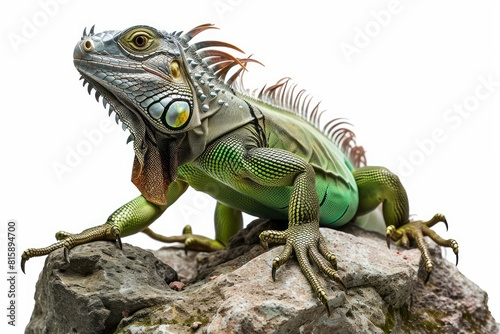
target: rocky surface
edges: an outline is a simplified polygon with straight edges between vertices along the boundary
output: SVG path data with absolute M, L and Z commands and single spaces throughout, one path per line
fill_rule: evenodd
M 454 265 L 441 258 L 439 248 L 431 247 L 436 269 L 425 286 L 419 275 L 420 252 L 415 249 L 406 250 L 393 247 L 388 250 L 383 236 L 351 227 L 339 231 L 323 229 L 322 233 L 337 256 L 340 275 L 348 288 L 346 292 L 328 278 L 320 277 L 329 294 L 329 304 L 332 314 L 328 317 L 324 306 L 317 300 L 295 261 L 291 260 L 277 271 L 277 281 L 273 282 L 270 275 L 272 259 L 282 250 L 282 245 L 266 252 L 255 243 L 261 230 L 271 227 L 269 222 L 259 221 L 251 225 L 234 239 L 229 249 L 210 254 L 189 252 L 187 256 L 179 248 L 163 248 L 153 253 L 125 244 L 121 252 L 114 243 L 98 242 L 77 247 L 70 252 L 71 264 L 65 264 L 61 252 L 55 252 L 48 257 L 38 283 L 35 297 L 36 305 L 25 333 L 391 333 L 499 333 L 498 328 L 487 307 L 487 294 L 461 274 Z M 178 272 L 178 277 L 163 263 L 158 258 L 170 265 Z M 179 284 L 178 279 L 187 285 Z
M 97 242 L 76 247 L 70 254 L 70 264 L 65 263 L 62 251 L 52 253 L 47 259 L 38 281 L 35 294 L 35 307 L 29 324 L 26 329 L 26 333 L 104 333 L 109 332 L 118 325 L 121 319 L 129 316 L 142 309 L 167 302 L 169 298 L 164 293 L 168 283 L 178 280 L 174 270 L 159 260 L 151 253 L 124 243 L 121 252 L 113 242 Z

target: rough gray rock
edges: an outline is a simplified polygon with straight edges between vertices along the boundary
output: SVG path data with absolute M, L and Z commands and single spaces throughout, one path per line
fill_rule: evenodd
M 118 250 L 114 244 L 102 242 L 76 247 L 71 253 L 71 265 L 63 265 L 62 252 L 56 252 L 47 258 L 46 265 L 37 285 L 35 310 L 25 333 L 195 333 L 463 333 L 498 333 L 498 328 L 487 307 L 487 294 L 461 274 L 454 265 L 441 258 L 439 248 L 431 247 L 436 268 L 426 286 L 418 276 L 420 253 L 415 249 L 406 250 L 395 247 L 388 249 L 382 236 L 349 226 L 344 232 L 326 229 L 321 230 L 332 250 L 336 253 L 341 277 L 348 288 L 347 292 L 326 278 L 320 277 L 329 294 L 329 304 L 332 314 L 328 318 L 325 308 L 316 298 L 294 259 L 278 270 L 276 283 L 271 280 L 271 264 L 274 257 L 281 252 L 282 246 L 264 252 L 259 245 L 252 244 L 261 229 L 270 228 L 267 222 L 259 222 L 244 230 L 233 242 L 229 249 L 211 254 L 190 252 L 188 256 L 183 256 L 183 249 L 164 248 L 154 253 L 177 270 L 180 278 L 187 284 L 182 292 L 169 289 L 164 277 L 166 269 L 148 252 L 124 244 L 124 251 Z
M 124 243 L 122 251 L 112 242 L 96 242 L 77 247 L 70 252 L 70 263 L 65 263 L 62 251 L 53 252 L 47 259 L 36 286 L 34 311 L 25 332 L 30 333 L 112 333 L 122 318 L 127 317 L 142 309 L 169 301 L 164 296 L 164 291 L 168 289 L 168 283 L 177 280 L 177 274 L 172 268 L 160 261 L 151 253 Z

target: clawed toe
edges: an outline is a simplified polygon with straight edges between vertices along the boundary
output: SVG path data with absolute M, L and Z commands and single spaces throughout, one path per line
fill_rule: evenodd
M 451 248 L 456 256 L 456 265 L 458 265 L 458 254 L 459 250 L 458 243 L 453 239 L 445 239 L 440 236 L 430 228 L 439 222 L 443 222 L 448 230 L 448 224 L 444 215 L 440 214 L 437 214 L 428 221 L 411 221 L 397 228 L 393 225 L 388 226 L 386 230 L 386 237 L 388 248 L 390 245 L 390 239 L 394 240 L 399 245 L 410 247 L 410 241 L 414 241 L 422 254 L 422 258 L 427 274 L 424 282 L 427 283 L 433 268 L 433 264 L 427 244 L 424 238 L 426 236 L 441 246 Z
M 60 232 L 56 234 L 57 242 L 45 248 L 31 248 L 24 251 L 21 257 L 21 269 L 25 274 L 25 264 L 30 258 L 47 255 L 59 248 L 63 248 L 65 261 L 69 263 L 70 262 L 69 255 L 69 250 L 76 246 L 93 241 L 104 240 L 110 240 L 117 241 L 118 246 L 122 249 L 122 245 L 120 237 L 119 229 L 113 225 L 109 224 L 105 224 L 97 226 L 85 230 L 78 234 L 72 234 L 65 232 Z
M 198 251 L 211 252 L 219 250 L 225 247 L 222 243 L 216 240 L 199 235 L 193 234 L 191 226 L 186 225 L 183 230 L 183 234 L 179 236 L 164 236 L 156 233 L 149 228 L 144 229 L 142 232 L 146 234 L 153 239 L 161 242 L 168 243 L 179 243 L 184 244 L 184 250 L 186 255 L 189 250 Z
M 330 315 L 330 310 L 327 302 L 328 298 L 326 291 L 318 279 L 311 264 L 311 260 L 316 265 L 318 269 L 341 286 L 346 291 L 346 287 L 337 273 L 337 263 L 335 255 L 327 249 L 326 243 L 320 233 L 318 228 L 316 231 L 311 225 L 302 225 L 290 227 L 285 231 L 265 231 L 260 234 L 260 242 L 266 249 L 270 243 L 278 243 L 285 244 L 283 251 L 273 259 L 271 275 L 275 282 L 277 269 L 288 261 L 294 252 L 301 270 L 308 280 L 318 299 L 325 305 L 328 315 Z

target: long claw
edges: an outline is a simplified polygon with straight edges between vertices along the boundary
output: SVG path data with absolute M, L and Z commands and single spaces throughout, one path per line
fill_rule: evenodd
M 431 276 L 431 272 L 428 272 L 425 279 L 424 284 L 425 286 L 429 280 L 430 276 Z
M 64 249 L 64 258 L 66 262 L 66 263 L 70 263 L 69 253 L 69 249 L 66 247 L 62 248 Z
M 124 249 L 123 248 L 123 247 L 120 235 L 118 234 L 116 234 L 116 241 L 120 250 Z
M 338 279 L 338 280 L 336 279 L 335 281 L 340 284 L 344 291 L 345 292 L 347 292 L 347 287 L 341 279 L 337 277 Z
M 21 261 L 21 269 L 24 274 L 26 274 L 25 271 L 25 264 L 28 259 L 22 258 Z
M 447 232 L 448 230 L 448 224 L 446 218 L 445 219 L 444 216 L 442 221 L 445 225 L 446 229 Z
M 273 259 L 272 268 L 272 277 L 273 281 L 276 281 L 276 272 L 279 267 L 283 264 L 286 263 L 291 256 L 293 251 L 293 248 L 291 244 L 285 244 L 285 246 L 281 254 Z
M 451 247 L 456 256 L 456 266 L 458 266 L 459 257 L 459 253 L 458 252 L 459 248 L 458 243 L 453 239 L 448 240 L 449 243 L 449 247 Z

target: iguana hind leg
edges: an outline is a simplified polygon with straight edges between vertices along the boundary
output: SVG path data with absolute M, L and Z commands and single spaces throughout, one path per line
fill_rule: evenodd
M 168 243 L 181 243 L 185 245 L 185 251 L 191 250 L 209 252 L 216 251 L 225 248 L 228 244 L 230 238 L 243 228 L 243 219 L 241 211 L 236 210 L 217 201 L 214 217 L 215 233 L 215 240 L 201 235 L 192 234 L 192 229 L 190 225 L 185 226 L 181 236 L 165 236 L 155 233 L 149 227 L 141 232 L 143 232 L 152 238 L 158 241 Z
M 383 203 L 383 216 L 387 227 L 386 232 L 388 247 L 390 244 L 390 239 L 394 240 L 398 245 L 409 246 L 412 241 L 415 242 L 422 254 L 423 260 L 427 274 L 425 281 L 427 283 L 433 268 L 433 263 L 424 236 L 430 237 L 433 241 L 442 246 L 451 248 L 456 255 L 456 262 L 458 265 L 458 243 L 452 239 L 444 239 L 430 228 L 439 222 L 444 222 L 448 228 L 445 217 L 441 214 L 436 214 L 430 221 L 410 221 L 409 216 L 409 205 L 406 192 L 398 177 L 387 169 L 383 167 L 363 167 L 353 172 L 358 187 L 359 197 L 359 207 L 356 215 L 359 216 L 367 213 L 373 210 L 381 203 Z
M 444 215 L 438 213 L 428 221 L 411 221 L 397 228 L 393 225 L 387 226 L 386 234 L 388 247 L 390 246 L 390 239 L 394 240 L 399 245 L 409 247 L 412 239 L 421 251 L 427 275 L 425 279 L 425 284 L 428 281 L 433 268 L 433 264 L 424 237 L 427 236 L 439 245 L 442 246 L 451 248 L 456 256 L 456 265 L 458 265 L 458 253 L 459 249 L 458 244 L 454 239 L 444 239 L 430 228 L 439 222 L 444 222 L 447 228 L 449 228 Z
M 184 244 L 186 255 L 188 250 L 208 252 L 216 251 L 225 247 L 221 243 L 216 240 L 200 235 L 193 234 L 192 229 L 190 225 L 187 225 L 183 228 L 182 235 L 172 236 L 165 236 L 157 233 L 152 230 L 149 227 L 141 231 L 153 239 L 165 243 L 179 243 Z

